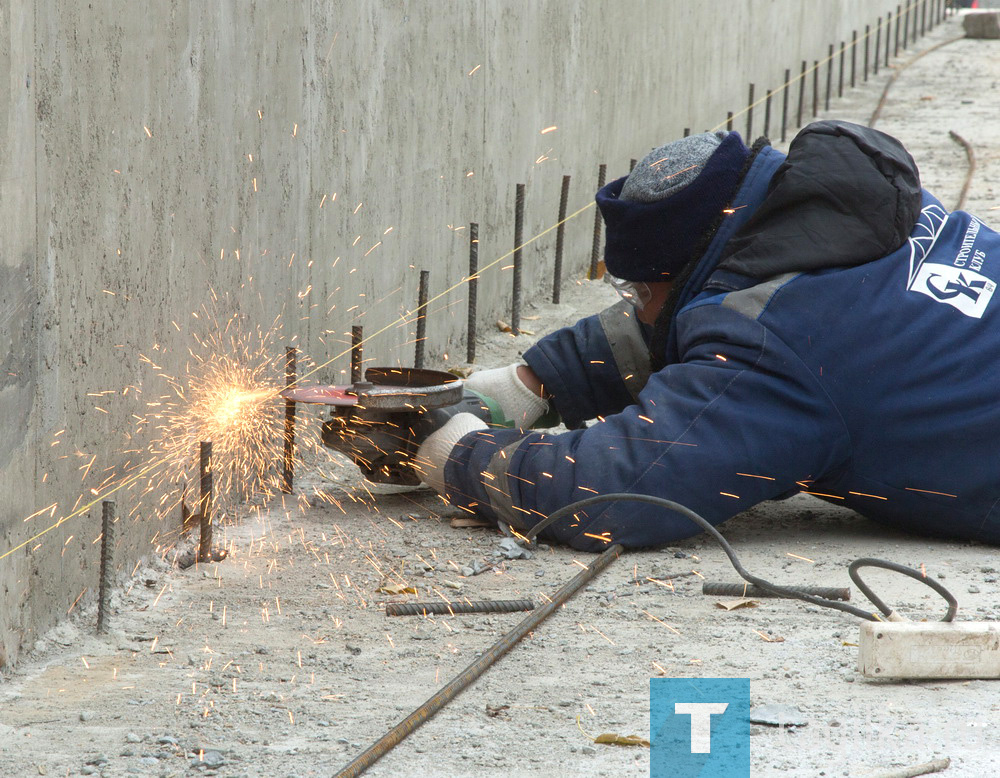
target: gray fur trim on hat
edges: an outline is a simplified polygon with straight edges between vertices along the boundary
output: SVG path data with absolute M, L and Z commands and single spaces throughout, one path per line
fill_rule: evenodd
M 714 133 L 703 133 L 686 137 L 659 147 L 647 154 L 629 175 L 620 193 L 620 200 L 642 202 L 656 202 L 673 194 L 693 181 L 728 133 L 722 131 Z

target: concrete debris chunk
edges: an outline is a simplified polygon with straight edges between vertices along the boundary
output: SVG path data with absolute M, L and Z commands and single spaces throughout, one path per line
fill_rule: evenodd
M 512 538 L 505 538 L 500 541 L 500 552 L 503 557 L 510 560 L 523 559 L 531 559 L 532 553 L 522 547 Z
M 807 726 L 808 720 L 805 715 L 795 706 L 780 704 L 767 704 L 753 709 L 748 716 L 748 720 L 752 723 L 762 724 L 779 727 L 800 727 Z
M 966 38 L 981 39 L 1000 39 L 1000 12 L 994 11 L 983 12 L 967 14 L 963 20 L 963 26 Z

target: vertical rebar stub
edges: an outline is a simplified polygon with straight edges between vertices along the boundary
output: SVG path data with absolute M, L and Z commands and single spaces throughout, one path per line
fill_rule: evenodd
M 425 358 L 426 320 L 429 279 L 429 270 L 421 270 L 419 277 L 415 347 L 414 362 L 414 368 L 423 369 Z
M 478 251 L 479 247 L 478 228 L 478 223 L 472 222 L 469 226 L 470 230 L 469 259 L 468 302 L 467 341 L 467 363 L 475 363 L 476 351 L 477 325 L 478 266 Z
M 111 579 L 113 568 L 112 560 L 114 543 L 115 501 L 105 499 L 102 503 L 102 527 L 98 606 L 97 617 L 97 632 L 102 633 L 107 632 L 107 623 L 110 604 Z
M 601 241 L 601 237 L 602 217 L 599 209 L 595 209 L 595 219 L 591 259 L 588 277 L 591 280 L 596 280 L 603 277 L 603 268 L 600 263 L 599 256 Z M 599 165 L 598 184 L 598 190 L 604 187 L 605 183 L 607 166 L 603 163 Z
M 213 482 L 212 459 L 212 441 L 202 441 L 200 445 L 199 465 L 201 496 L 200 503 L 200 538 L 198 558 L 201 562 L 212 561 L 212 536 L 213 532 L 212 521 Z
M 293 488 L 294 470 L 295 417 L 296 407 L 296 402 L 286 398 L 283 434 L 283 458 L 282 491 L 286 493 L 291 493 Z M 286 389 L 292 388 L 296 381 L 296 347 L 286 347 L 285 354 L 285 383 Z
M 568 195 L 571 175 L 563 175 L 559 206 L 556 239 L 555 258 L 553 272 L 552 303 L 559 304 L 561 297 L 561 287 L 564 241 L 566 213 L 568 204 Z
M 363 375 L 362 365 L 363 363 L 363 326 L 359 325 L 353 325 L 351 329 L 351 338 L 352 338 L 350 355 L 351 359 L 351 369 L 350 378 L 352 385 L 362 381 Z
M 511 309 L 511 320 L 510 327 L 514 335 L 520 335 L 521 292 L 522 276 L 522 253 L 525 185 L 518 183 L 515 189 L 515 217 L 513 263 Z
M 782 106 L 781 135 L 781 141 L 786 142 L 789 100 L 789 96 L 791 85 L 790 76 L 791 70 L 786 68 L 784 75 L 783 97 Z
M 749 83 L 748 97 L 746 133 L 746 137 L 747 143 L 752 143 L 753 111 L 755 91 L 755 83 Z

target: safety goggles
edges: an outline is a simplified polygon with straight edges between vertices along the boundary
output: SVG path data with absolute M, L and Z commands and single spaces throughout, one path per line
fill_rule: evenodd
M 619 295 L 623 299 L 627 301 L 638 310 L 642 310 L 647 302 L 651 299 L 652 293 L 648 286 L 645 282 L 633 282 L 617 278 L 605 272 L 604 279 Z

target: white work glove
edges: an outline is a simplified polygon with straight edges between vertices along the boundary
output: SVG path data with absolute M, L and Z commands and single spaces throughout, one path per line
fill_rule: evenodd
M 445 490 L 445 466 L 456 443 L 464 436 L 472 432 L 488 429 L 488 425 L 471 413 L 458 413 L 443 426 L 427 437 L 418 449 L 413 465 L 420 475 L 422 481 L 441 495 Z
M 517 375 L 517 369 L 525 363 L 516 363 L 505 367 L 475 372 L 464 380 L 465 386 L 471 390 L 494 400 L 499 406 L 508 421 L 513 422 L 514 426 L 525 429 L 529 428 L 549 410 L 549 402 L 529 390 Z

